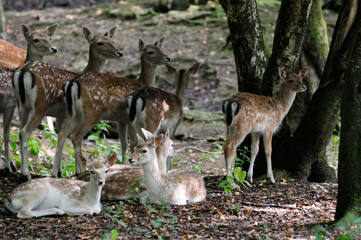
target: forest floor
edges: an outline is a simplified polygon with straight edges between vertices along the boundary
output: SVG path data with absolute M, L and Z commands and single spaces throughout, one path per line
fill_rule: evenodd
M 185 119 L 177 131 L 175 142 L 176 155 L 173 161 L 173 167 L 185 169 L 194 168 L 200 170 L 205 177 L 208 194 L 205 202 L 183 206 L 144 206 L 135 200 L 120 202 L 103 202 L 103 211 L 100 215 L 71 217 L 67 216 L 20 220 L 4 210 L 3 201 L 7 193 L 23 181 L 18 175 L 9 175 L 0 171 L 0 239 L 116 239 L 169 239 L 184 238 L 209 239 L 315 239 L 322 236 L 326 239 L 334 239 L 346 233 L 358 235 L 353 225 L 344 230 L 333 230 L 330 226 L 334 217 L 337 193 L 337 183 L 316 184 L 278 177 L 275 185 L 260 178 L 250 187 L 242 186 L 228 194 L 219 184 L 224 178 L 225 173 L 223 156 L 221 151 L 225 133 L 225 126 L 220 106 L 223 100 L 237 90 L 237 81 L 232 51 L 225 45 L 228 32 L 227 22 L 219 4 L 211 4 L 201 7 L 193 6 L 185 12 L 175 11 L 160 14 L 153 11 L 148 1 L 130 1 L 113 4 L 69 9 L 54 8 L 18 12 L 6 11 L 8 37 L 8 41 L 25 48 L 25 42 L 19 27 L 21 23 L 27 23 L 31 28 L 44 27 L 56 22 L 61 25 L 52 39 L 60 51 L 54 56 L 43 59 L 52 65 L 79 72 L 86 65 L 87 53 L 87 44 L 81 32 L 81 26 L 87 26 L 95 32 L 104 31 L 115 24 L 119 26 L 114 38 L 117 45 L 124 49 L 124 57 L 118 61 L 108 61 L 107 73 L 136 78 L 139 71 L 138 39 L 142 38 L 146 43 L 153 43 L 164 35 L 168 36 L 162 50 L 172 58 L 171 64 L 177 68 L 187 68 L 197 61 L 201 63 L 200 69 L 194 78 L 187 92 L 185 106 Z M 34 173 L 46 175 L 46 168 L 51 168 L 54 146 L 55 136 L 37 129 L 33 134 L 34 152 L 38 152 L 35 157 L 31 157 Z M 259 8 L 267 43 L 271 47 L 278 9 L 278 4 L 267 4 L 260 1 Z M 86 156 L 105 158 L 104 146 L 84 140 L 83 149 Z M 173 91 L 174 82 L 163 66 L 158 68 L 157 85 L 166 90 Z M 18 164 L 18 121 L 14 121 L 12 131 L 12 140 L 16 143 L 12 151 L 12 160 Z M 68 141 L 63 157 L 65 164 L 73 159 L 72 150 Z M 105 147 L 118 151 L 118 140 L 107 138 Z M 327 14 L 331 28 L 336 17 Z M 329 151 L 334 164 L 335 151 L 331 146 Z

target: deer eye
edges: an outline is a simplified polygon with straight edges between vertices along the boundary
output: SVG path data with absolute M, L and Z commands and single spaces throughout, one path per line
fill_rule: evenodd
M 32 41 L 36 43 L 40 42 L 40 40 L 36 38 Z
M 98 42 L 97 44 L 98 46 L 102 46 L 104 44 L 102 42 Z
M 106 172 L 104 173 L 108 173 L 108 169 L 104 171 Z
M 148 151 L 144 149 L 143 151 L 142 149 L 142 153 L 146 153 Z
M 94 174 L 94 171 L 92 170 L 89 172 L 92 174 Z
M 155 53 L 152 51 L 148 51 L 148 55 L 151 55 Z
M 292 80 L 287 81 L 290 83 L 291 83 L 295 82 Z

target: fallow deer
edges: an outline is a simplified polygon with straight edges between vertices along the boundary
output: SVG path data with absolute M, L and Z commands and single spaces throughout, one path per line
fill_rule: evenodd
M 13 79 L 13 85 L 18 105 L 21 123 L 20 138 L 20 146 L 22 166 L 20 172 L 30 180 L 28 157 L 28 143 L 31 133 L 41 121 L 44 116 L 51 116 L 56 117 L 57 128 L 62 129 L 63 122 L 67 115 L 66 104 L 64 100 L 63 85 L 66 81 L 73 79 L 78 74 L 73 72 L 53 67 L 40 61 L 30 62 L 25 64 L 15 72 Z M 83 26 L 83 33 L 89 44 L 89 59 L 86 67 L 81 74 L 88 72 L 102 72 L 108 59 L 116 59 L 122 57 L 123 53 L 115 46 L 112 39 L 118 26 L 112 26 L 104 35 L 98 34 L 94 35 L 89 28 Z
M 20 48 L 6 41 L 0 39 L 0 66 L 10 68 L 17 68 L 21 66 L 25 61 L 27 53 L 26 50 Z
M 5 170 L 12 172 L 11 165 L 10 167 L 9 150 L 10 126 L 16 106 L 16 98 L 11 84 L 12 78 L 16 70 L 15 68 L 0 67 L 0 114 L 3 114 L 4 135 L 3 136 L 5 152 L 4 156 L 5 158 Z M 48 27 L 43 31 L 37 30 L 31 31 L 29 27 L 24 24 L 21 24 L 21 30 L 28 44 L 27 48 L 26 57 L 19 62 L 29 61 L 42 60 L 43 57 L 47 55 L 52 55 L 58 52 L 56 47 L 52 44 L 51 39 L 57 28 L 59 24 L 55 24 Z M 19 52 L 6 52 L 10 56 L 14 56 L 11 61 L 7 56 L 8 63 L 14 60 L 20 60 Z M 19 61 L 17 61 L 12 65 L 17 66 Z M 10 51 L 7 47 L 6 49 Z
M 247 177 L 250 182 L 253 182 L 253 168 L 255 160 L 259 150 L 259 139 L 262 134 L 267 162 L 267 175 L 273 184 L 275 181 L 273 175 L 271 162 L 272 144 L 272 136 L 279 126 L 291 107 L 297 92 L 302 92 L 307 89 L 302 80 L 308 71 L 308 68 L 301 69 L 298 74 L 292 73 L 287 74 L 282 68 L 279 68 L 279 75 L 282 82 L 280 90 L 277 96 L 271 97 L 242 92 L 238 92 L 225 101 L 222 106 L 222 110 L 226 115 L 227 132 L 226 141 L 223 148 L 227 171 L 227 175 L 232 177 L 232 169 L 234 165 L 234 158 L 236 154 L 236 149 L 248 134 L 251 133 L 252 142 L 251 147 L 251 162 L 248 170 Z
M 5 207 L 12 212 L 17 214 L 17 218 L 26 218 L 39 217 L 53 215 L 82 215 L 86 214 L 93 215 L 93 213 L 99 214 L 101 211 L 101 205 L 100 201 L 102 188 L 106 182 L 108 167 L 114 164 L 117 155 L 114 155 L 104 162 L 95 161 L 89 163 L 84 157 L 80 157 L 82 162 L 88 169 L 90 173 L 90 178 L 89 182 L 79 180 L 69 179 L 41 178 L 33 179 L 20 185 L 9 194 L 5 202 Z
M 185 93 L 192 75 L 196 73 L 200 64 L 196 63 L 187 70 L 181 69 L 178 71 L 170 65 L 166 64 L 168 70 L 175 78 L 175 95 L 154 87 L 145 87 L 136 91 L 127 97 L 127 106 L 129 113 L 131 125 L 131 144 L 130 148 L 133 149 L 137 144 L 136 134 L 142 135 L 141 127 L 153 133 L 162 134 L 169 130 L 171 139 L 173 138 L 178 126 L 182 120 L 183 114 L 183 105 L 185 97 Z M 169 163 L 167 169 L 169 171 Z
M 139 198 L 143 196 L 145 191 L 144 182 L 144 176 L 142 168 L 138 166 L 123 165 L 117 164 L 110 167 L 108 173 L 107 180 L 102 190 L 102 200 L 120 200 L 132 198 Z M 156 149 L 157 160 L 159 166 L 164 165 L 164 170 L 167 157 L 172 157 L 174 154 L 173 141 L 169 137 L 169 133 L 167 132 L 162 139 L 160 145 Z M 85 172 L 86 173 L 81 176 L 77 179 L 88 181 L 89 173 Z
M 152 133 L 142 129 L 145 139 L 137 135 L 138 140 L 138 144 L 135 148 L 130 161 L 133 165 L 138 164 L 142 166 L 144 174 L 146 191 L 146 195 L 141 198 L 141 203 L 144 204 L 148 203 L 163 204 L 167 203 L 170 204 L 183 205 L 190 203 L 203 201 L 206 197 L 206 190 L 204 181 L 201 175 L 193 171 L 183 171 L 173 170 L 165 174 L 160 171 L 155 152 L 156 147 L 159 146 L 162 136 L 162 135 L 155 137 Z
M 53 177 L 61 175 L 61 161 L 62 151 L 67 137 L 72 132 L 72 141 L 74 148 L 76 159 L 76 174 L 80 174 L 83 170 L 80 165 L 78 155 L 81 154 L 81 142 L 85 134 L 100 120 L 107 120 L 117 122 L 122 151 L 122 159 L 124 164 L 127 147 L 127 130 L 129 123 L 129 117 L 126 110 L 125 99 L 129 94 L 143 86 L 142 84 L 150 84 L 155 81 L 156 66 L 169 62 L 170 58 L 162 52 L 161 48 L 164 37 L 154 44 L 144 45 L 143 41 L 139 39 L 139 48 L 141 55 L 141 71 L 138 81 L 132 79 L 122 78 L 105 74 L 88 74 L 80 76 L 66 83 L 64 87 L 68 106 L 68 110 L 70 114 L 58 136 L 58 140 L 52 173 Z

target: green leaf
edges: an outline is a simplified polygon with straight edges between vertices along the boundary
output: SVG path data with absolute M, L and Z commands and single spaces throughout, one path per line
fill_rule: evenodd
M 237 167 L 233 170 L 234 176 L 238 181 L 242 183 L 245 179 L 246 175 L 246 171 L 243 171 L 242 168 L 238 167 Z
M 148 229 L 143 229 L 138 228 L 134 229 L 135 231 L 142 232 L 150 232 L 150 230 Z
M 93 135 L 89 135 L 87 139 L 87 140 L 92 141 L 93 140 L 97 140 L 98 138 L 98 136 Z
M 117 238 L 118 234 L 118 233 L 114 228 L 111 232 L 111 239 L 114 240 Z

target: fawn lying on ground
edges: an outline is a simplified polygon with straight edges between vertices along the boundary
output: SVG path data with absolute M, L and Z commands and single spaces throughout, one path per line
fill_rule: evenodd
M 13 79 L 13 86 L 18 105 L 20 119 L 21 123 L 20 136 L 20 148 L 22 165 L 21 170 L 22 175 L 30 179 L 28 156 L 28 143 L 31 133 L 39 124 L 44 116 L 51 116 L 56 117 L 56 123 L 58 130 L 62 128 L 63 122 L 67 115 L 66 104 L 64 100 L 63 85 L 65 82 L 75 77 L 77 73 L 53 67 L 40 61 L 30 62 L 25 64 L 15 72 Z M 113 26 L 104 34 L 93 34 L 89 28 L 83 26 L 83 34 L 89 45 L 89 58 L 88 63 L 82 73 L 91 72 L 99 72 L 103 71 L 108 59 L 118 59 L 124 55 L 114 44 L 112 37 L 113 37 L 118 26 Z
M 279 68 L 279 75 L 282 81 L 280 91 L 276 97 L 268 97 L 249 93 L 239 92 L 235 94 L 225 101 L 222 106 L 222 110 L 226 114 L 227 132 L 226 141 L 223 148 L 228 176 L 232 176 L 232 170 L 234 163 L 234 158 L 236 154 L 236 148 L 250 132 L 252 138 L 251 153 L 251 161 L 247 175 L 248 181 L 253 182 L 253 170 L 254 162 L 259 150 L 259 139 L 262 134 L 267 161 L 267 175 L 273 184 L 275 181 L 273 175 L 271 162 L 272 144 L 272 136 L 279 126 L 291 107 L 297 92 L 302 92 L 307 89 L 302 80 L 308 71 L 308 68 L 301 69 L 298 74 L 292 73 L 288 74 L 281 68 Z
M 16 70 L 15 68 L 0 67 L 0 114 L 3 113 L 3 120 L 4 134 L 3 138 L 5 151 L 4 158 L 5 156 L 5 170 L 12 172 L 11 165 L 10 167 L 9 150 L 10 126 L 14 113 L 17 104 L 15 94 L 13 90 L 12 83 L 12 78 Z M 27 46 L 26 59 L 17 59 L 21 62 L 25 61 L 29 61 L 42 60 L 44 56 L 49 55 L 54 55 L 58 51 L 56 47 L 52 44 L 51 39 L 57 28 L 59 24 L 55 24 L 48 27 L 43 31 L 38 30 L 32 31 L 25 24 L 21 24 L 21 30 L 28 44 Z M 11 52 L 7 52 L 7 54 L 12 55 L 17 53 Z M 18 65 L 18 61 L 17 63 L 13 65 Z M 8 63 L 10 60 L 8 58 Z
M 162 135 L 155 137 L 152 133 L 142 129 L 145 139 L 137 135 L 138 139 L 138 145 L 136 146 L 132 155 L 133 158 L 129 160 L 133 165 L 138 164 L 142 166 L 144 174 L 146 191 L 146 195 L 140 199 L 142 204 L 150 203 L 163 204 L 167 203 L 169 204 L 184 205 L 188 203 L 203 201 L 206 197 L 206 193 L 205 184 L 201 175 L 193 171 L 181 171 L 173 170 L 165 174 L 159 170 L 157 156 L 155 150 L 160 144 L 162 137 Z
M 120 200 L 132 198 L 140 198 L 145 195 L 144 180 L 144 176 L 142 168 L 138 166 L 122 165 L 114 165 L 109 168 L 107 180 L 102 190 L 102 195 L 101 200 Z M 173 141 L 169 137 L 168 131 L 162 139 L 160 145 L 156 149 L 157 160 L 159 165 L 165 164 L 167 157 L 172 157 L 174 153 L 173 146 Z M 88 181 L 89 176 L 88 172 L 77 178 L 81 180 Z
M 81 156 L 82 163 L 87 166 L 90 173 L 90 178 L 89 182 L 70 179 L 43 178 L 33 179 L 20 185 L 9 194 L 5 202 L 5 207 L 12 212 L 17 214 L 17 218 L 24 218 L 39 217 L 51 215 L 61 215 L 66 214 L 70 215 L 99 214 L 101 211 L 100 197 L 102 188 L 106 180 L 108 167 L 114 164 L 117 155 L 114 155 L 104 162 L 95 162 L 87 163 L 86 159 Z

